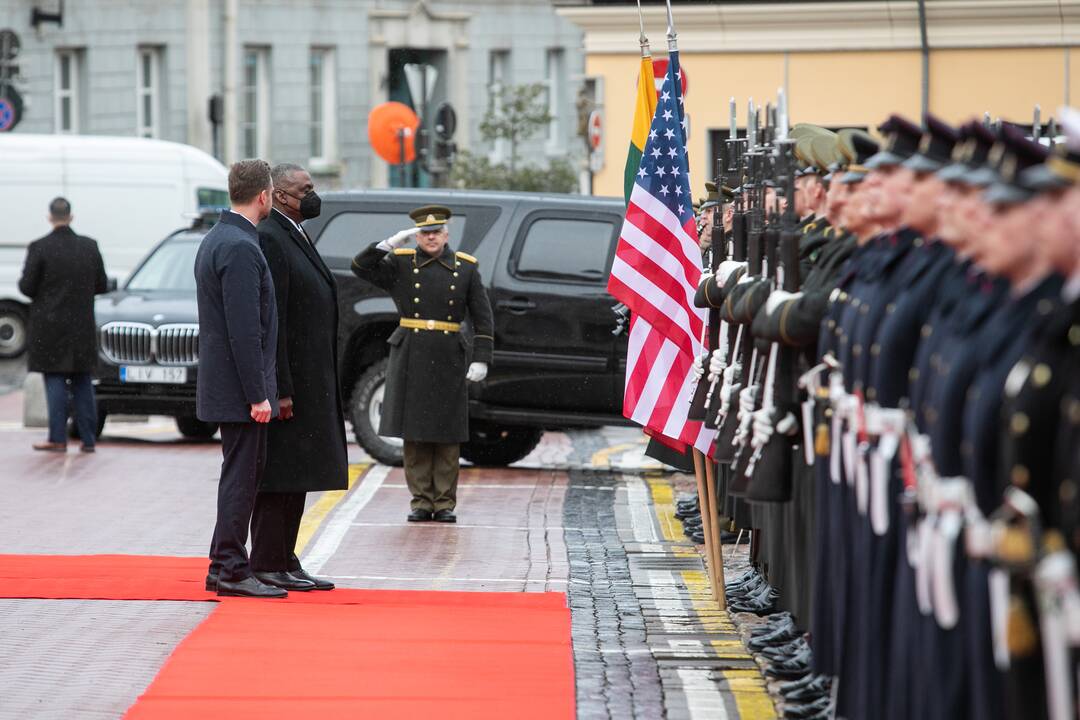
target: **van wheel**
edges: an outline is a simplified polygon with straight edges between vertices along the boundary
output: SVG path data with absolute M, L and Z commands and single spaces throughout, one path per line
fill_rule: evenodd
M 498 427 L 482 423 L 472 422 L 470 426 L 470 440 L 461 446 L 461 456 L 475 465 L 488 466 L 502 466 L 511 464 L 527 456 L 539 443 L 543 433 L 542 429 L 525 427 Z
M 219 429 L 218 423 L 205 422 L 193 417 L 188 417 L 177 417 L 175 420 L 179 431 L 185 438 L 200 440 L 208 440 L 212 439 Z
M 352 393 L 350 412 L 355 437 L 357 442 L 372 458 L 381 463 L 389 465 L 401 465 L 403 461 L 403 441 L 398 438 L 380 436 L 378 432 L 385 392 L 388 359 L 382 359 L 366 369 L 357 382 Z
M 18 303 L 5 301 L 0 303 L 0 358 L 14 358 L 20 356 L 27 350 L 27 335 L 28 317 L 25 307 Z

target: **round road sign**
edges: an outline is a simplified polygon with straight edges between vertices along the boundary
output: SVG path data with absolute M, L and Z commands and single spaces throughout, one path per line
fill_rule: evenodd
M 589 147 L 593 150 L 598 150 L 602 144 L 603 136 L 603 120 L 602 115 L 599 110 L 593 110 L 590 114 L 588 120 L 588 137 Z
M 6 97 L 0 97 L 0 132 L 11 130 L 16 124 L 18 117 L 14 102 L 10 99 Z
M 668 70 L 669 62 L 668 58 L 657 58 L 653 60 L 654 75 L 658 94 L 659 94 Z M 681 81 L 681 91 L 684 98 L 687 94 L 688 90 L 688 78 L 685 66 L 680 65 Z

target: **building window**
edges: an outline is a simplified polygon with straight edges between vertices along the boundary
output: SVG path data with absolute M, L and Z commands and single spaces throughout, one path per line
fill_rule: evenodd
M 336 159 L 336 73 L 334 51 L 330 48 L 312 48 L 310 55 L 309 65 L 310 75 L 310 156 L 314 164 L 330 164 Z
M 269 122 L 270 118 L 269 79 L 269 50 L 265 48 L 246 48 L 244 52 L 241 94 L 241 109 L 240 138 L 242 154 L 245 158 L 267 157 L 269 153 Z
M 510 84 L 510 50 L 495 50 L 490 53 L 489 60 L 488 85 L 489 108 L 492 115 L 497 116 L 501 115 L 503 108 L 503 93 Z M 508 145 L 505 138 L 497 138 L 494 142 L 491 154 L 491 162 L 501 162 L 508 153 Z
M 54 94 L 55 100 L 55 132 L 65 134 L 74 134 L 80 131 L 82 71 L 82 51 L 70 50 L 59 50 L 56 55 L 55 84 Z
M 551 120 L 549 124 L 547 142 L 549 150 L 557 150 L 562 144 L 560 111 L 563 105 L 562 99 L 563 91 L 563 52 L 561 48 L 547 50 L 546 61 L 546 77 L 545 81 L 548 109 Z
M 137 62 L 137 136 L 151 138 L 159 137 L 161 116 L 160 105 L 161 83 L 161 58 L 163 51 L 159 48 L 139 48 Z

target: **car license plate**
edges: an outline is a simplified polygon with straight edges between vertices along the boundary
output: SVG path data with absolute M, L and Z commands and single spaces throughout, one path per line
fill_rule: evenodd
M 120 381 L 126 383 L 183 384 L 187 382 L 187 368 L 183 367 L 128 366 L 120 366 Z

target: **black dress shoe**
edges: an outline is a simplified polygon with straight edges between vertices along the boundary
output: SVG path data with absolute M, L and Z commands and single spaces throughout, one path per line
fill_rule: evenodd
M 446 523 L 456 523 L 457 519 L 455 513 L 449 509 L 443 509 L 435 512 L 433 518 L 435 522 Z
M 801 637 L 787 643 L 768 647 L 766 647 L 758 652 L 761 656 L 773 662 L 787 659 L 803 652 L 809 650 L 809 644 Z
M 314 584 L 314 590 L 327 591 L 335 589 L 335 584 L 328 580 L 311 575 L 302 569 L 290 570 L 289 574 L 299 579 L 308 581 Z
M 789 679 L 795 679 L 800 678 L 811 672 L 811 653 L 807 651 L 789 659 L 771 664 L 765 671 L 765 675 L 770 678 Z
M 698 545 L 703 545 L 705 542 L 705 537 L 703 531 L 699 530 L 691 533 L 687 536 L 692 542 Z
M 218 575 L 214 574 L 208 573 L 205 580 L 205 591 L 216 591 L 218 584 Z
M 430 510 L 420 509 L 412 510 L 407 517 L 407 522 L 427 522 L 432 520 L 432 513 Z
M 822 685 L 811 683 L 805 687 L 783 696 L 786 703 L 794 704 L 804 704 L 818 701 L 820 698 L 828 696 L 830 690 L 828 685 Z
M 801 638 L 801 634 L 793 626 L 782 626 L 773 632 L 768 634 L 751 639 L 747 644 L 748 648 L 752 651 L 761 651 L 770 646 L 781 646 Z
M 798 680 L 785 682 L 779 684 L 778 689 L 781 694 L 785 695 L 790 692 L 818 683 L 823 683 L 827 688 L 831 683 L 831 678 L 825 675 L 807 675 Z
M 218 579 L 217 588 L 217 594 L 221 596 L 263 598 L 285 598 L 288 594 L 287 590 L 264 584 L 254 577 L 248 577 L 242 580 L 233 582 Z
M 814 702 L 800 705 L 785 706 L 783 713 L 783 718 L 795 718 L 804 719 L 814 717 L 828 710 L 831 704 L 831 700 L 828 696 L 820 698 Z
M 280 571 L 266 572 L 254 571 L 253 574 L 258 581 L 264 584 L 290 591 L 309 591 L 315 589 L 315 585 L 313 582 L 296 577 L 286 571 Z

